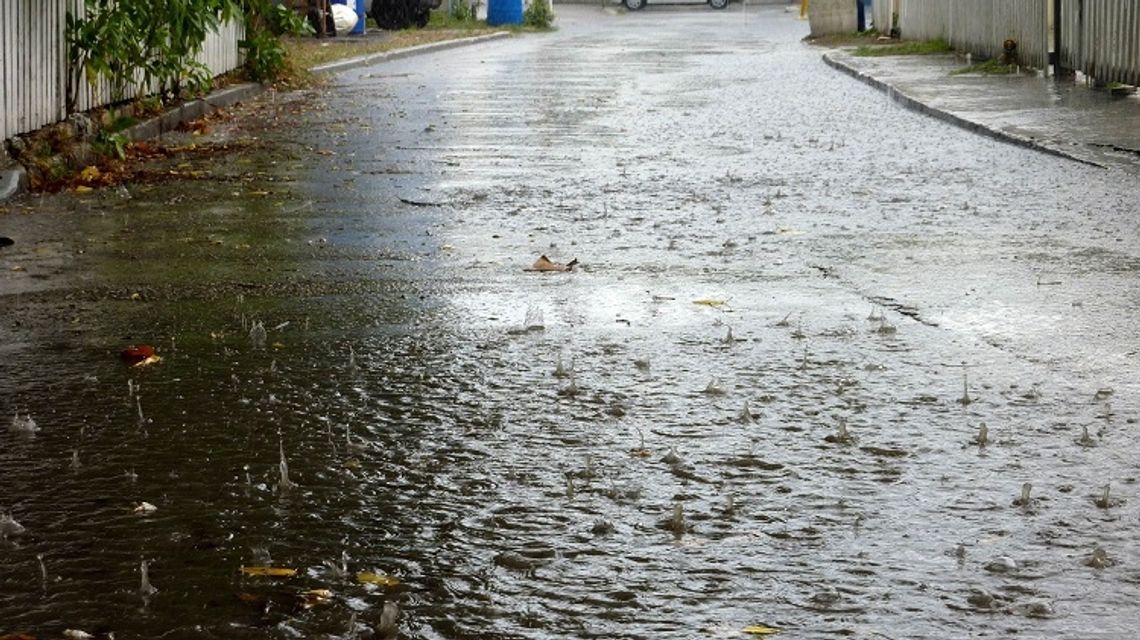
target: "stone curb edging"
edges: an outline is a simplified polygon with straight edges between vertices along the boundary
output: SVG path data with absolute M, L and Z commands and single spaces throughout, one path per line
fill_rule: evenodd
M 160 115 L 125 129 L 123 133 L 132 141 L 157 138 L 186 122 L 192 121 L 219 109 L 227 107 L 247 99 L 261 92 L 263 88 L 259 83 L 244 83 L 216 91 L 203 98 L 187 102 Z
M 27 173 L 24 166 L 13 161 L 9 161 L 1 149 L 0 151 L 0 160 L 4 161 L 0 166 L 0 202 L 1 202 L 21 192 L 27 188 L 28 184 Z
M 931 106 L 901 91 L 896 87 L 852 66 L 836 57 L 841 52 L 827 52 L 822 55 L 823 61 L 828 65 L 882 91 L 891 93 L 900 104 L 909 109 L 946 122 L 972 132 L 1004 142 L 1100 168 L 1105 169 L 1104 165 L 1074 155 L 1053 147 L 1047 146 L 1031 138 L 1013 134 L 979 123 Z
M 217 110 L 247 99 L 263 91 L 265 86 L 255 83 L 245 83 L 214 92 L 203 98 L 191 101 L 151 119 L 124 130 L 125 135 L 133 141 L 156 138 L 185 123 Z M 512 34 L 506 30 L 494 33 L 426 44 L 334 62 L 311 68 L 314 73 L 333 73 L 349 69 L 462 46 L 496 40 L 508 37 Z M 28 186 L 26 169 L 18 163 L 0 162 L 0 203 L 25 190 Z M 6 156 L 0 152 L 0 160 L 5 160 Z
M 510 37 L 512 33 L 505 31 L 501 31 L 492 33 L 453 40 L 449 40 L 413 46 L 407 48 L 372 54 L 328 63 L 312 67 L 310 71 L 316 73 L 334 73 L 354 68 L 438 51 Z

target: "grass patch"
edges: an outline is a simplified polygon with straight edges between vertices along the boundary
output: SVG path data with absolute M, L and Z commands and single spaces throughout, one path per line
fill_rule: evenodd
M 853 56 L 865 57 L 915 55 L 929 55 L 951 53 L 953 49 L 948 42 L 942 39 L 924 41 L 909 41 L 885 45 L 870 45 L 860 46 L 853 52 Z
M 817 37 L 807 36 L 802 40 L 809 44 L 832 48 L 865 45 L 876 42 L 881 34 L 876 30 L 872 29 L 867 31 L 850 33 L 832 34 Z
M 453 40 L 497 31 L 483 24 L 476 23 L 473 27 L 460 29 L 443 27 L 404 30 L 376 36 L 356 37 L 342 37 L 322 39 L 312 38 L 287 38 L 283 39 L 290 61 L 299 69 L 308 69 L 330 62 L 437 42 Z
M 991 59 L 957 69 L 951 72 L 951 75 L 976 74 L 993 75 L 1006 75 L 1016 73 L 1016 65 L 1012 65 L 1002 64 L 998 58 L 992 58 Z
M 425 29 L 430 30 L 442 30 L 475 31 L 483 30 L 492 31 L 493 29 L 487 25 L 485 21 L 465 18 L 450 14 L 441 10 L 439 11 L 432 11 L 429 17 L 429 22 Z

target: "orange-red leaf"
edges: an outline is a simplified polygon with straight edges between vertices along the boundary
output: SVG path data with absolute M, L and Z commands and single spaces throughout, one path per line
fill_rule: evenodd
M 156 356 L 155 349 L 149 345 L 144 344 L 140 345 L 132 345 L 123 350 L 120 354 L 121 359 L 127 364 L 131 366 L 137 365 L 151 358 Z

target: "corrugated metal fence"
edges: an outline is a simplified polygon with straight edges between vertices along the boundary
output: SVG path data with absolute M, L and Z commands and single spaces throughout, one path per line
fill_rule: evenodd
M 899 9 L 897 7 L 899 0 L 873 0 L 871 10 L 873 27 L 880 33 L 885 35 L 889 33 L 893 25 L 893 14 Z
M 900 0 L 899 25 L 902 35 L 909 39 L 944 39 L 956 49 L 973 53 L 981 57 L 996 57 L 1002 55 L 1004 41 L 1011 38 L 1017 42 L 1018 57 L 1024 65 L 1045 69 L 1049 60 L 1048 11 L 1047 0 Z
M 65 28 L 67 10 L 82 12 L 83 0 L 0 0 L 0 141 L 59 121 L 66 117 L 67 84 L 68 74 Z M 219 75 L 239 67 L 242 63 L 238 45 L 244 31 L 240 23 L 230 23 L 209 35 L 197 59 L 208 67 L 213 75 Z M 93 86 L 84 79 L 80 82 L 77 109 L 82 111 L 108 104 L 113 100 L 110 86 L 104 81 Z M 136 88 L 123 97 L 134 97 L 138 92 Z
M 956 49 L 973 53 L 980 57 L 995 57 L 1001 55 L 1003 42 L 1008 38 L 1017 41 L 1018 56 L 1023 65 L 1044 69 L 1049 64 L 1051 7 L 1049 0 L 875 0 L 877 5 L 898 4 L 900 32 L 907 39 L 945 39 Z M 1140 0 L 1053 0 L 1061 4 L 1061 27 L 1060 58 L 1064 67 L 1082 72 L 1103 82 L 1116 81 L 1135 85 L 1140 83 Z M 879 20 L 879 11 L 888 9 L 875 7 L 875 20 Z
M 1061 0 L 1061 39 L 1060 54 L 1062 66 L 1082 72 L 1102 82 L 1119 82 L 1135 85 L 1140 84 L 1140 4 L 1134 0 Z

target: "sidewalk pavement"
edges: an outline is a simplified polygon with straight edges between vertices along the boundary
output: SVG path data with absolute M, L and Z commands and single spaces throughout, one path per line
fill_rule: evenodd
M 900 104 L 988 136 L 1094 165 L 1140 172 L 1140 96 L 1115 94 L 1071 80 L 1056 80 L 1033 74 L 1014 75 L 950 74 L 966 65 L 962 59 L 954 55 L 855 57 L 845 50 L 833 50 L 823 55 L 826 63 L 885 91 Z
M 155 139 L 183 124 L 195 120 L 220 108 L 225 108 L 250 98 L 263 90 L 264 86 L 254 83 L 242 83 L 217 90 L 202 98 L 176 106 L 164 113 L 131 127 L 123 132 L 132 140 Z M 511 32 L 499 31 L 493 33 L 441 41 L 335 61 L 311 68 L 313 73 L 335 73 L 356 67 L 370 65 L 411 56 L 425 54 L 509 37 Z M 7 156 L 0 140 L 0 202 L 19 194 L 28 187 L 27 173 L 24 167 Z M 371 38 L 386 37 L 388 33 L 374 29 L 374 35 L 365 36 Z

